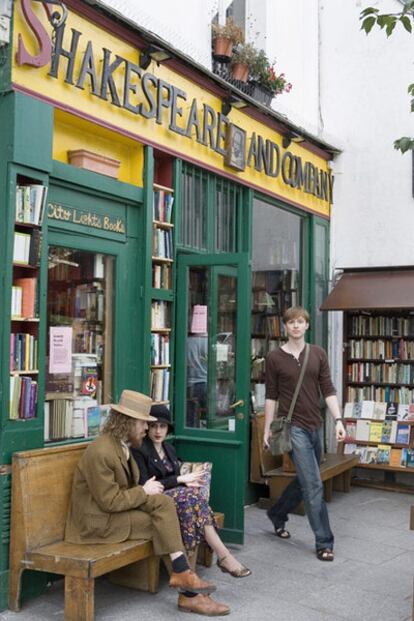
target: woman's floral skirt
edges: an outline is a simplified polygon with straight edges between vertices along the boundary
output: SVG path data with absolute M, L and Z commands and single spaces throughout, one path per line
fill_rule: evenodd
M 181 533 L 184 545 L 188 551 L 192 551 L 202 541 L 204 541 L 204 527 L 207 525 L 213 525 L 217 530 L 217 524 L 212 510 L 205 499 L 201 497 L 198 489 L 184 486 L 180 486 L 165 491 L 164 493 L 172 497 L 175 503 L 180 525 Z

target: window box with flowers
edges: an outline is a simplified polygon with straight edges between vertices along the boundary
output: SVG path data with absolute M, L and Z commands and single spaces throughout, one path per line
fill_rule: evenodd
M 244 42 L 244 35 L 242 29 L 234 21 L 232 17 L 228 17 L 225 24 L 212 23 L 213 56 L 222 62 L 228 62 L 232 55 L 233 47 Z
M 243 82 L 247 82 L 252 69 L 254 67 L 258 53 L 258 50 L 250 43 L 246 43 L 237 45 L 231 59 L 231 67 L 233 79 Z
M 292 88 L 292 84 L 288 82 L 284 73 L 277 74 L 275 68 L 275 61 L 271 63 L 262 49 L 257 54 L 255 61 L 252 65 L 251 70 L 251 79 L 249 83 L 251 90 L 249 94 L 259 102 L 269 106 L 274 97 L 285 92 L 290 92 Z

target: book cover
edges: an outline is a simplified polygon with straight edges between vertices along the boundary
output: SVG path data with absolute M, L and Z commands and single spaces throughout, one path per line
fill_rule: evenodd
M 362 403 L 360 402 L 355 402 L 353 405 L 353 418 L 357 419 L 361 418 L 361 413 Z
M 400 403 L 398 405 L 397 416 L 397 420 L 400 421 L 404 421 L 408 420 L 408 413 L 409 405 Z
M 210 492 L 210 487 L 212 467 L 212 462 L 183 462 L 180 467 L 180 474 L 186 474 L 194 472 L 203 472 L 202 481 L 201 485 L 198 489 L 201 496 L 207 501 L 209 500 Z
M 20 315 L 25 318 L 31 318 L 35 317 L 35 306 L 37 283 L 37 278 L 31 277 L 25 277 L 23 278 L 18 278 L 14 279 L 14 286 L 20 287 L 22 291 L 22 299 Z
M 401 423 L 403 424 L 398 424 L 396 438 L 396 443 L 399 444 L 409 444 L 410 428 L 411 427 L 407 424 Z
M 98 375 L 98 371 L 96 366 L 82 366 L 81 369 L 81 394 L 91 396 L 89 397 L 94 397 L 96 393 L 97 387 Z
M 87 436 L 88 438 L 96 436 L 99 434 L 101 421 L 100 408 L 97 404 L 96 406 L 88 407 L 86 416 L 87 416 L 86 423 L 87 421 Z
M 414 448 L 404 448 L 403 451 L 405 451 L 405 464 L 407 468 L 414 468 Z
M 346 434 L 346 440 L 355 440 L 356 438 L 356 426 L 357 422 L 355 421 L 347 421 L 345 426 Z
M 379 464 L 389 464 L 389 463 L 391 448 L 390 446 L 386 445 L 379 444 L 377 448 L 378 448 L 377 454 L 376 457 L 376 462 Z
M 372 419 L 374 408 L 375 402 L 371 400 L 363 400 L 361 403 L 361 411 L 360 418 L 367 419 Z
M 390 402 L 387 402 L 386 413 L 386 420 L 396 420 L 397 418 L 398 407 L 398 403 L 392 401 L 388 401 Z
M 358 419 L 356 422 L 356 438 L 354 438 L 358 441 L 364 441 L 368 442 L 369 441 L 370 433 L 370 420 Z
M 15 263 L 27 265 L 29 264 L 29 254 L 31 235 L 26 233 L 22 233 L 17 231 L 14 234 L 13 262 Z
M 401 463 L 402 455 L 402 449 L 392 447 L 390 453 L 389 461 L 389 465 L 395 467 L 400 467 Z
M 409 404 L 408 409 L 407 420 L 410 421 L 414 421 L 414 404 Z
M 391 441 L 392 425 L 392 421 L 384 421 L 382 424 L 382 429 L 381 440 L 379 440 L 383 443 L 390 443 Z
M 402 467 L 406 467 L 407 463 L 407 448 L 400 449 L 401 451 L 400 464 L 398 464 Z
M 369 441 L 372 442 L 377 443 L 381 442 L 382 435 L 382 431 L 383 423 L 374 421 L 375 422 L 371 422 L 370 427 Z
M 354 403 L 352 402 L 346 402 L 344 407 L 343 416 L 345 419 L 354 417 L 353 416 L 353 411 Z
M 374 409 L 372 419 L 375 420 L 384 420 L 386 415 L 386 402 L 375 402 L 374 407 Z

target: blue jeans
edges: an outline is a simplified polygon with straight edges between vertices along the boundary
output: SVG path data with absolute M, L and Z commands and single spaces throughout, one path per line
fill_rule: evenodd
M 328 514 L 323 495 L 323 486 L 320 476 L 319 466 L 322 449 L 320 434 L 318 430 L 311 431 L 292 425 L 291 430 L 292 449 L 290 455 L 295 465 L 297 475 L 294 479 L 286 488 L 281 496 L 267 513 L 276 528 L 283 528 L 288 518 L 288 513 L 292 512 L 303 499 L 305 511 L 315 536 L 316 549 L 333 549 L 334 537 L 330 528 Z

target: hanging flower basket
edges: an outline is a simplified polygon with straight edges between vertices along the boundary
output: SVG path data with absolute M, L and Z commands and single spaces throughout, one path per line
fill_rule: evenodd
M 232 65 L 232 75 L 233 79 L 238 80 L 242 82 L 247 82 L 249 74 L 249 68 L 247 64 L 243 63 L 236 63 Z

